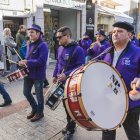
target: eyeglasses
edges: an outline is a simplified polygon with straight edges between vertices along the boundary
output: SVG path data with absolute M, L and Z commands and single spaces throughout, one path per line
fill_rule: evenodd
M 60 36 L 56 36 L 56 39 L 60 40 L 63 36 L 66 36 L 66 34 Z

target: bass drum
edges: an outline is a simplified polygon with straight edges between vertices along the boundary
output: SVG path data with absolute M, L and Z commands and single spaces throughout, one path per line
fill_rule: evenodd
M 127 114 L 128 108 L 128 96 L 126 87 L 124 82 L 117 70 L 111 66 L 107 63 L 102 61 L 99 61 L 95 62 L 93 61 L 84 66 L 80 67 L 71 73 L 69 78 L 67 80 L 65 85 L 64 98 L 67 110 L 72 119 L 79 125 L 87 129 L 88 130 L 93 130 L 97 129 L 102 130 L 113 130 L 121 126 L 125 119 Z

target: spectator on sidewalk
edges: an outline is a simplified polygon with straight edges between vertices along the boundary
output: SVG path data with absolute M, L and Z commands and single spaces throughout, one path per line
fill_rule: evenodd
M 53 83 L 56 83 L 58 81 L 65 83 L 66 79 L 66 78 L 73 70 L 77 68 L 83 64 L 84 64 L 85 60 L 84 52 L 83 48 L 80 47 L 76 42 L 72 41 L 71 37 L 72 37 L 71 31 L 69 27 L 64 26 L 57 30 L 56 37 L 59 42 L 60 47 L 58 49 L 58 56 L 56 65 L 54 70 L 53 77 Z M 72 120 L 67 111 L 64 101 L 63 100 L 63 104 L 66 112 L 67 118 L 67 124 L 65 130 L 64 128 L 62 132 L 64 135 L 64 140 L 68 140 L 72 139 L 73 135 L 75 131 L 75 127 L 76 125 L 74 121 Z M 68 66 L 64 72 L 62 72 L 66 65 L 71 53 L 73 53 L 72 54 L 69 65 Z
M 55 27 L 53 31 L 53 38 L 54 46 L 53 44 L 54 51 L 55 61 L 57 58 L 57 50 L 59 46 L 59 43 L 57 39 L 56 40 L 57 27 Z
M 25 66 L 26 63 L 28 70 L 29 68 L 29 73 L 27 77 L 24 78 L 24 85 L 23 92 L 25 96 L 30 104 L 32 109 L 31 113 L 27 116 L 27 119 L 30 119 L 31 122 L 35 122 L 35 121 L 39 120 L 44 117 L 44 112 L 43 114 L 44 108 L 44 104 L 43 87 L 43 83 L 46 78 L 46 66 L 48 55 L 48 49 L 47 45 L 42 39 L 42 35 L 43 33 L 40 26 L 35 24 L 31 24 L 33 25 L 29 28 L 28 27 L 29 32 L 30 42 L 29 46 L 27 46 L 27 50 L 26 59 L 24 60 L 19 61 L 19 66 Z M 35 89 L 36 96 L 37 102 L 31 93 L 31 90 L 34 85 Z
M 20 49 L 22 45 L 23 42 L 25 41 L 27 33 L 26 35 L 26 26 L 25 25 L 21 25 L 20 24 L 19 29 L 16 35 L 16 41 L 18 49 L 18 53 L 20 54 Z
M 3 31 L 4 41 L 4 45 L 7 49 L 7 53 L 8 59 L 13 61 L 16 62 L 18 61 L 18 57 L 15 51 L 17 49 L 17 45 L 16 42 L 15 42 L 13 37 L 11 36 L 11 32 L 10 28 L 5 28 Z M 13 72 L 17 70 L 17 64 L 13 63 L 10 63 L 10 72 Z
M 10 105 L 12 102 L 11 98 L 8 93 L 5 89 L 3 84 L 0 82 L 0 93 L 3 97 L 4 101 L 4 103 L 0 104 L 0 107 L 4 107 Z

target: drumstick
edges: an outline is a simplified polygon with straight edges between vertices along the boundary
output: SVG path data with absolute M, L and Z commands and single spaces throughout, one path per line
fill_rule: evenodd
M 45 97 L 47 95 L 50 90 L 54 85 L 54 83 L 52 84 L 51 85 L 44 95 Z
M 12 63 L 18 64 L 18 63 L 11 60 L 5 57 L 3 58 L 11 62 Z M 2 54 L 6 56 L 6 54 L 2 53 Z
M 22 59 L 20 55 L 19 55 L 15 48 L 13 48 L 15 52 L 18 56 L 20 59 L 21 61 Z
M 16 50 L 17 49 L 13 48 L 16 53 L 20 59 L 21 60 L 23 60 Z M 26 67 L 28 66 L 24 63 L 24 64 Z
M 140 92 L 136 90 L 136 84 L 134 82 L 132 85 L 132 89 L 129 93 L 129 94 L 135 95 L 139 93 Z
M 19 64 L 11 60 L 6 58 L 6 60 L 7 60 L 12 63 Z
M 58 80 L 57 82 L 52 84 L 46 92 L 44 96 L 46 96 L 50 90 L 54 85 L 55 83 L 56 85 L 60 82 Z M 61 75 L 64 71 L 64 68 L 61 73 Z

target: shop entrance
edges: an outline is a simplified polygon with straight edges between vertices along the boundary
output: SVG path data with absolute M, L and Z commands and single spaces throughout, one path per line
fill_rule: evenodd
M 23 19 L 22 18 L 8 17 L 3 17 L 3 28 L 10 28 L 11 30 L 12 35 L 14 38 L 15 39 L 17 31 L 18 31 L 19 26 L 23 24 Z
M 50 50 L 50 55 L 48 56 L 52 59 L 56 59 L 56 50 L 58 46 L 56 43 L 57 43 L 57 40 L 55 38 L 55 34 L 57 30 L 59 27 L 59 11 L 57 10 L 52 10 L 49 12 L 44 12 L 44 27 L 45 35 L 45 39 L 48 45 Z

